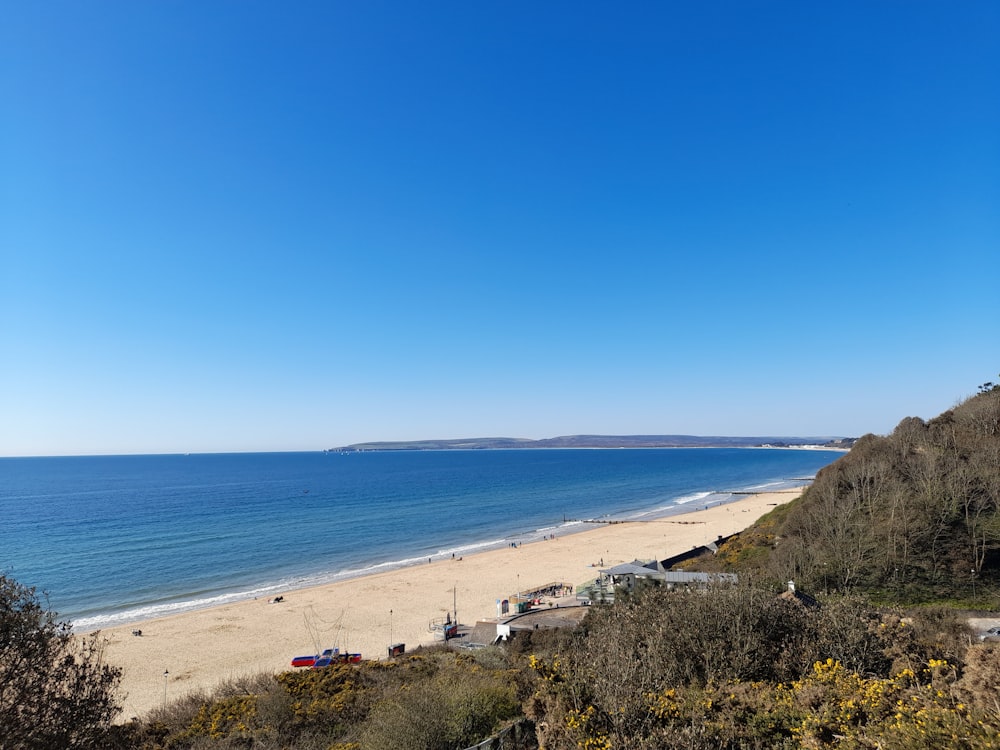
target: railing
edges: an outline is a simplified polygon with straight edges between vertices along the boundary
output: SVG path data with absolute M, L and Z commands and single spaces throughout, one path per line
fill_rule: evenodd
M 462 750 L 519 750 L 530 747 L 535 747 L 535 737 L 534 724 L 528 719 L 524 718 L 505 728 L 491 737 L 473 746 L 468 747 Z
M 510 597 L 512 601 L 522 601 L 538 599 L 544 597 L 556 597 L 568 595 L 572 589 L 572 585 L 564 582 L 552 582 L 529 589 L 523 589 L 515 596 Z

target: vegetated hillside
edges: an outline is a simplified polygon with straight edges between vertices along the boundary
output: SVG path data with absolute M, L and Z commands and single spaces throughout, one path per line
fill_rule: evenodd
M 750 750 L 754 748 L 882 748 L 886 750 L 995 748 L 998 735 L 995 695 L 1000 678 L 1000 643 L 971 643 L 968 631 L 939 607 L 907 614 L 877 610 L 855 598 L 829 598 L 821 607 L 805 606 L 795 597 L 743 582 L 714 586 L 708 591 L 648 587 L 618 597 L 613 605 L 594 605 L 577 629 L 524 631 L 507 644 L 454 653 L 443 647 L 407 654 L 388 662 L 366 662 L 234 681 L 211 695 L 193 695 L 123 728 L 119 744 L 99 746 L 104 750 L 444 750 L 486 747 L 519 750 L 611 750 Z
M 913 417 L 904 419 L 889 436 L 867 435 L 858 440 L 849 453 L 817 474 L 816 480 L 799 500 L 777 509 L 721 548 L 717 560 L 698 559 L 693 566 L 713 565 L 727 570 L 756 569 L 781 580 L 792 580 L 818 592 L 863 592 L 885 601 L 918 602 L 951 600 L 993 606 L 1000 581 L 1000 387 L 987 383 L 971 398 L 928 422 Z

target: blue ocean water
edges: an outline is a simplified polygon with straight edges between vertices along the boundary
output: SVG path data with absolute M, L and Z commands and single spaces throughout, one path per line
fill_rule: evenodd
M 0 458 L 0 570 L 48 595 L 49 605 L 79 630 L 98 628 L 421 562 L 593 527 L 581 519 L 623 519 L 665 515 L 734 499 L 732 492 L 800 486 L 842 453 L 818 450 L 676 448 L 668 449 L 439 451 L 414 452 L 219 454 L 29 458 Z

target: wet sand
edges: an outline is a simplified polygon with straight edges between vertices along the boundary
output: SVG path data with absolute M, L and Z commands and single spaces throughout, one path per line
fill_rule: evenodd
M 497 615 L 497 600 L 553 582 L 564 582 L 575 587 L 597 578 L 597 568 L 635 560 L 663 559 L 744 529 L 775 506 L 796 498 L 802 490 L 752 495 L 728 504 L 692 510 L 686 514 L 648 521 L 596 525 L 593 529 L 519 546 L 487 551 L 453 560 L 443 560 L 306 589 L 286 591 L 278 604 L 261 598 L 102 630 L 108 641 L 105 655 L 107 662 L 123 667 L 124 718 L 140 715 L 194 690 L 210 690 L 220 682 L 262 672 L 279 672 L 290 668 L 291 657 L 334 647 L 363 654 L 364 658 L 385 658 L 390 644 L 405 643 L 406 651 L 435 642 L 429 622 L 445 618 L 455 606 L 459 621 L 465 626 Z M 131 635 L 138 628 L 142 636 Z

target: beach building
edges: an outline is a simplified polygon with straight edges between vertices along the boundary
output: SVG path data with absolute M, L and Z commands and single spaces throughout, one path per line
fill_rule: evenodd
M 577 598 L 585 603 L 613 603 L 617 591 L 631 592 L 643 584 L 662 585 L 669 589 L 681 587 L 690 588 L 704 588 L 710 585 L 722 583 L 734 585 L 737 581 L 736 574 L 667 570 L 662 561 L 655 560 L 646 562 L 638 560 L 599 570 L 599 577 L 595 578 L 593 583 L 578 588 Z
M 521 632 L 555 628 L 574 627 L 580 623 L 586 615 L 587 608 L 576 603 L 570 604 L 563 603 L 555 604 L 550 602 L 545 605 L 506 617 L 501 617 L 478 621 L 460 646 L 474 648 L 506 642 L 515 637 Z
M 600 577 L 598 585 L 602 589 L 608 590 L 612 597 L 616 589 L 632 591 L 643 581 L 659 581 L 664 571 L 656 560 L 646 563 L 636 560 L 630 563 L 624 563 L 599 571 Z
M 820 603 L 812 596 L 796 588 L 794 581 L 788 581 L 787 590 L 779 596 L 786 600 L 795 602 L 809 609 L 815 609 L 821 607 Z

